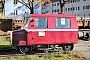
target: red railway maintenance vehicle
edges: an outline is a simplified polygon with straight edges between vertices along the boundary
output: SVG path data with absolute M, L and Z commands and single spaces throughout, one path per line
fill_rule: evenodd
M 65 51 L 66 50 L 72 50 L 74 46 L 73 44 L 76 44 L 78 41 L 78 26 L 76 18 L 76 16 L 71 14 L 34 14 L 26 16 L 24 22 L 22 26 L 22 29 L 18 30 L 14 30 L 12 33 L 12 45 L 17 47 L 22 53 L 27 53 L 33 51 L 33 49 L 35 49 L 47 51 L 53 50 L 51 51 L 58 50 L 58 48 L 63 47 L 61 48 Z

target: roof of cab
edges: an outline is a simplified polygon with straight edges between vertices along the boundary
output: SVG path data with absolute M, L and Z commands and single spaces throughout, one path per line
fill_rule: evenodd
M 73 18 L 77 17 L 73 14 L 29 14 L 31 15 L 27 15 L 27 17 L 50 17 L 48 16 L 53 17 L 61 17 L 72 18 L 73 16 Z

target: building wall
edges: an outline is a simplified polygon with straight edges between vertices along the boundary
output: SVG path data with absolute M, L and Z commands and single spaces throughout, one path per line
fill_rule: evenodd
M 70 14 L 76 14 L 77 17 L 81 17 L 84 16 L 85 13 L 86 18 L 89 18 L 90 16 L 90 0 L 86 0 L 86 1 L 81 0 L 78 2 L 76 2 L 68 4 L 65 5 L 65 11 L 64 9 L 65 13 Z
M 52 14 L 56 14 L 60 13 L 60 5 L 59 1 L 53 3 L 47 4 L 46 5 L 42 7 L 42 13 L 45 14 L 49 13 Z
M 69 2 L 65 4 L 64 9 L 64 13 L 67 14 L 74 14 L 79 18 L 81 18 L 85 13 L 86 18 L 90 18 L 90 0 L 73 0 L 73 2 Z M 42 9 L 42 13 L 47 13 L 46 11 L 51 11 L 49 12 L 48 13 L 55 14 L 60 13 L 60 5 L 59 1 L 58 0 L 54 1 L 56 0 L 53 0 L 53 3 L 47 5 L 51 5 L 49 6 L 43 6 Z M 59 3 L 59 5 L 57 4 Z M 48 7 L 48 8 L 47 9 L 47 7 Z

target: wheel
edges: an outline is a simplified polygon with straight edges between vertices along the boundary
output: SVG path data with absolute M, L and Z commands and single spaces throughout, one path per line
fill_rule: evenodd
M 30 48 L 31 47 L 22 46 L 20 47 L 19 48 L 20 52 L 24 54 L 27 54 L 29 52 Z
M 62 45 L 62 49 L 65 51 L 69 51 L 73 50 L 73 46 L 74 48 L 73 44 L 64 44 L 66 45 Z
M 90 34 L 86 33 L 86 40 L 89 41 L 89 35 Z
M 50 52 L 48 50 L 44 50 L 45 54 L 46 53 Z

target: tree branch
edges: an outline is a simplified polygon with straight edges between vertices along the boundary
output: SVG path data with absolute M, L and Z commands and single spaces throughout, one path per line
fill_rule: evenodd
M 21 1 L 27 5 L 30 5 L 27 3 L 23 0 Z
M 35 8 L 40 4 L 37 4 L 33 7 Z M 38 3 L 40 3 L 39 1 Z
M 26 6 L 27 7 L 31 10 L 31 8 L 32 7 L 28 6 L 28 4 L 20 1 L 17 2 L 19 2 Z

